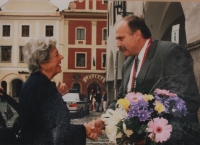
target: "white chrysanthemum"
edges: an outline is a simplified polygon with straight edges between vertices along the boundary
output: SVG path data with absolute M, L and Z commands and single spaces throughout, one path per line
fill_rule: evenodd
M 105 131 L 110 142 L 116 143 L 116 138 L 119 138 L 123 135 L 119 133 L 117 135 L 117 126 L 116 126 L 119 122 L 122 119 L 127 115 L 126 111 L 125 113 L 123 107 L 120 108 L 116 109 L 115 111 L 111 109 L 108 109 L 105 114 L 102 114 L 101 116 L 102 122 L 103 120 L 106 126 L 105 127 Z

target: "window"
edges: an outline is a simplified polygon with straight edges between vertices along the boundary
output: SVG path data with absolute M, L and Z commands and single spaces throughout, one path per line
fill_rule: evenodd
M 27 25 L 22 25 L 22 37 L 29 37 L 29 26 Z
M 20 46 L 19 49 L 19 62 L 24 62 L 23 50 L 23 46 Z
M 80 93 L 80 84 L 78 83 L 74 83 L 72 88 L 75 90 L 77 90 L 77 93 Z M 80 97 L 80 99 L 81 99 L 81 98 Z
M 106 67 L 106 54 L 103 54 L 102 57 L 102 67 Z
M 108 4 L 108 0 L 103 0 L 103 4 Z
M 11 46 L 2 46 L 1 49 L 1 62 L 10 62 L 11 60 Z
M 107 40 L 107 29 L 103 29 L 103 40 Z
M 77 30 L 77 40 L 85 40 L 85 29 L 79 28 Z
M 3 25 L 3 36 L 7 36 L 6 37 L 10 36 L 10 25 Z
M 53 36 L 53 26 L 46 26 L 46 36 L 49 37 Z
M 85 67 L 86 61 L 85 62 L 86 58 L 86 54 L 84 53 L 76 53 L 76 67 Z

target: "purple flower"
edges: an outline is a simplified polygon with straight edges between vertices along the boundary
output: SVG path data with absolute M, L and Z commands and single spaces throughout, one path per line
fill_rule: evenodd
M 147 110 L 143 110 L 139 111 L 138 119 L 139 117 L 140 120 L 141 121 L 145 121 L 149 119 L 150 118 L 150 114 L 152 114 Z
M 138 103 L 139 108 L 141 108 L 145 109 L 149 106 L 148 103 L 149 102 L 147 102 L 142 99 L 143 100 L 139 100 Z
M 137 116 L 138 116 L 139 111 L 139 107 L 137 106 L 135 106 L 131 105 L 128 113 L 127 118 L 131 118 Z

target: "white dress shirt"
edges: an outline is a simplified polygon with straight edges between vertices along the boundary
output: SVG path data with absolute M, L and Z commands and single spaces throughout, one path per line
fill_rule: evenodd
M 145 52 L 150 39 L 147 39 L 143 47 L 139 53 L 138 56 L 139 62 L 136 74 L 136 78 L 141 68 L 142 63 Z M 131 70 L 130 75 L 129 81 L 127 87 L 127 92 L 130 92 L 132 87 L 131 84 L 132 86 L 132 80 L 134 68 L 135 63 L 135 59 Z

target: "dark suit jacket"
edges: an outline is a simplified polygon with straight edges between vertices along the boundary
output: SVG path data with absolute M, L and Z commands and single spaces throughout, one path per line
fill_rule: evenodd
M 154 40 L 151 45 L 147 54 L 147 56 L 136 79 L 136 91 L 141 92 L 146 94 L 151 93 L 157 88 L 169 90 L 173 93 L 175 93 L 185 101 L 189 112 L 186 118 L 183 118 L 193 122 L 197 122 L 197 112 L 199 108 L 200 104 L 200 98 L 198 89 L 193 70 L 193 61 L 188 51 L 180 45 L 174 43 Z M 127 85 L 129 80 L 130 74 L 134 59 L 134 56 L 129 56 L 125 62 L 122 69 L 122 81 L 118 96 L 117 98 L 124 98 L 127 92 L 126 91 Z
M 58 91 L 54 83 L 53 83 L 44 75 L 38 72 L 38 73 L 31 74 L 27 81 L 23 85 L 19 100 L 20 112 L 20 119 L 21 133 L 20 144 L 33 144 L 37 145 L 41 144 L 52 145 L 86 145 L 86 131 L 84 125 L 74 125 L 70 124 L 70 120 L 69 111 L 66 105 L 63 100 L 61 95 Z
M 99 93 L 98 92 L 95 96 L 96 102 L 100 103 L 102 99 L 101 100 L 102 95 Z

